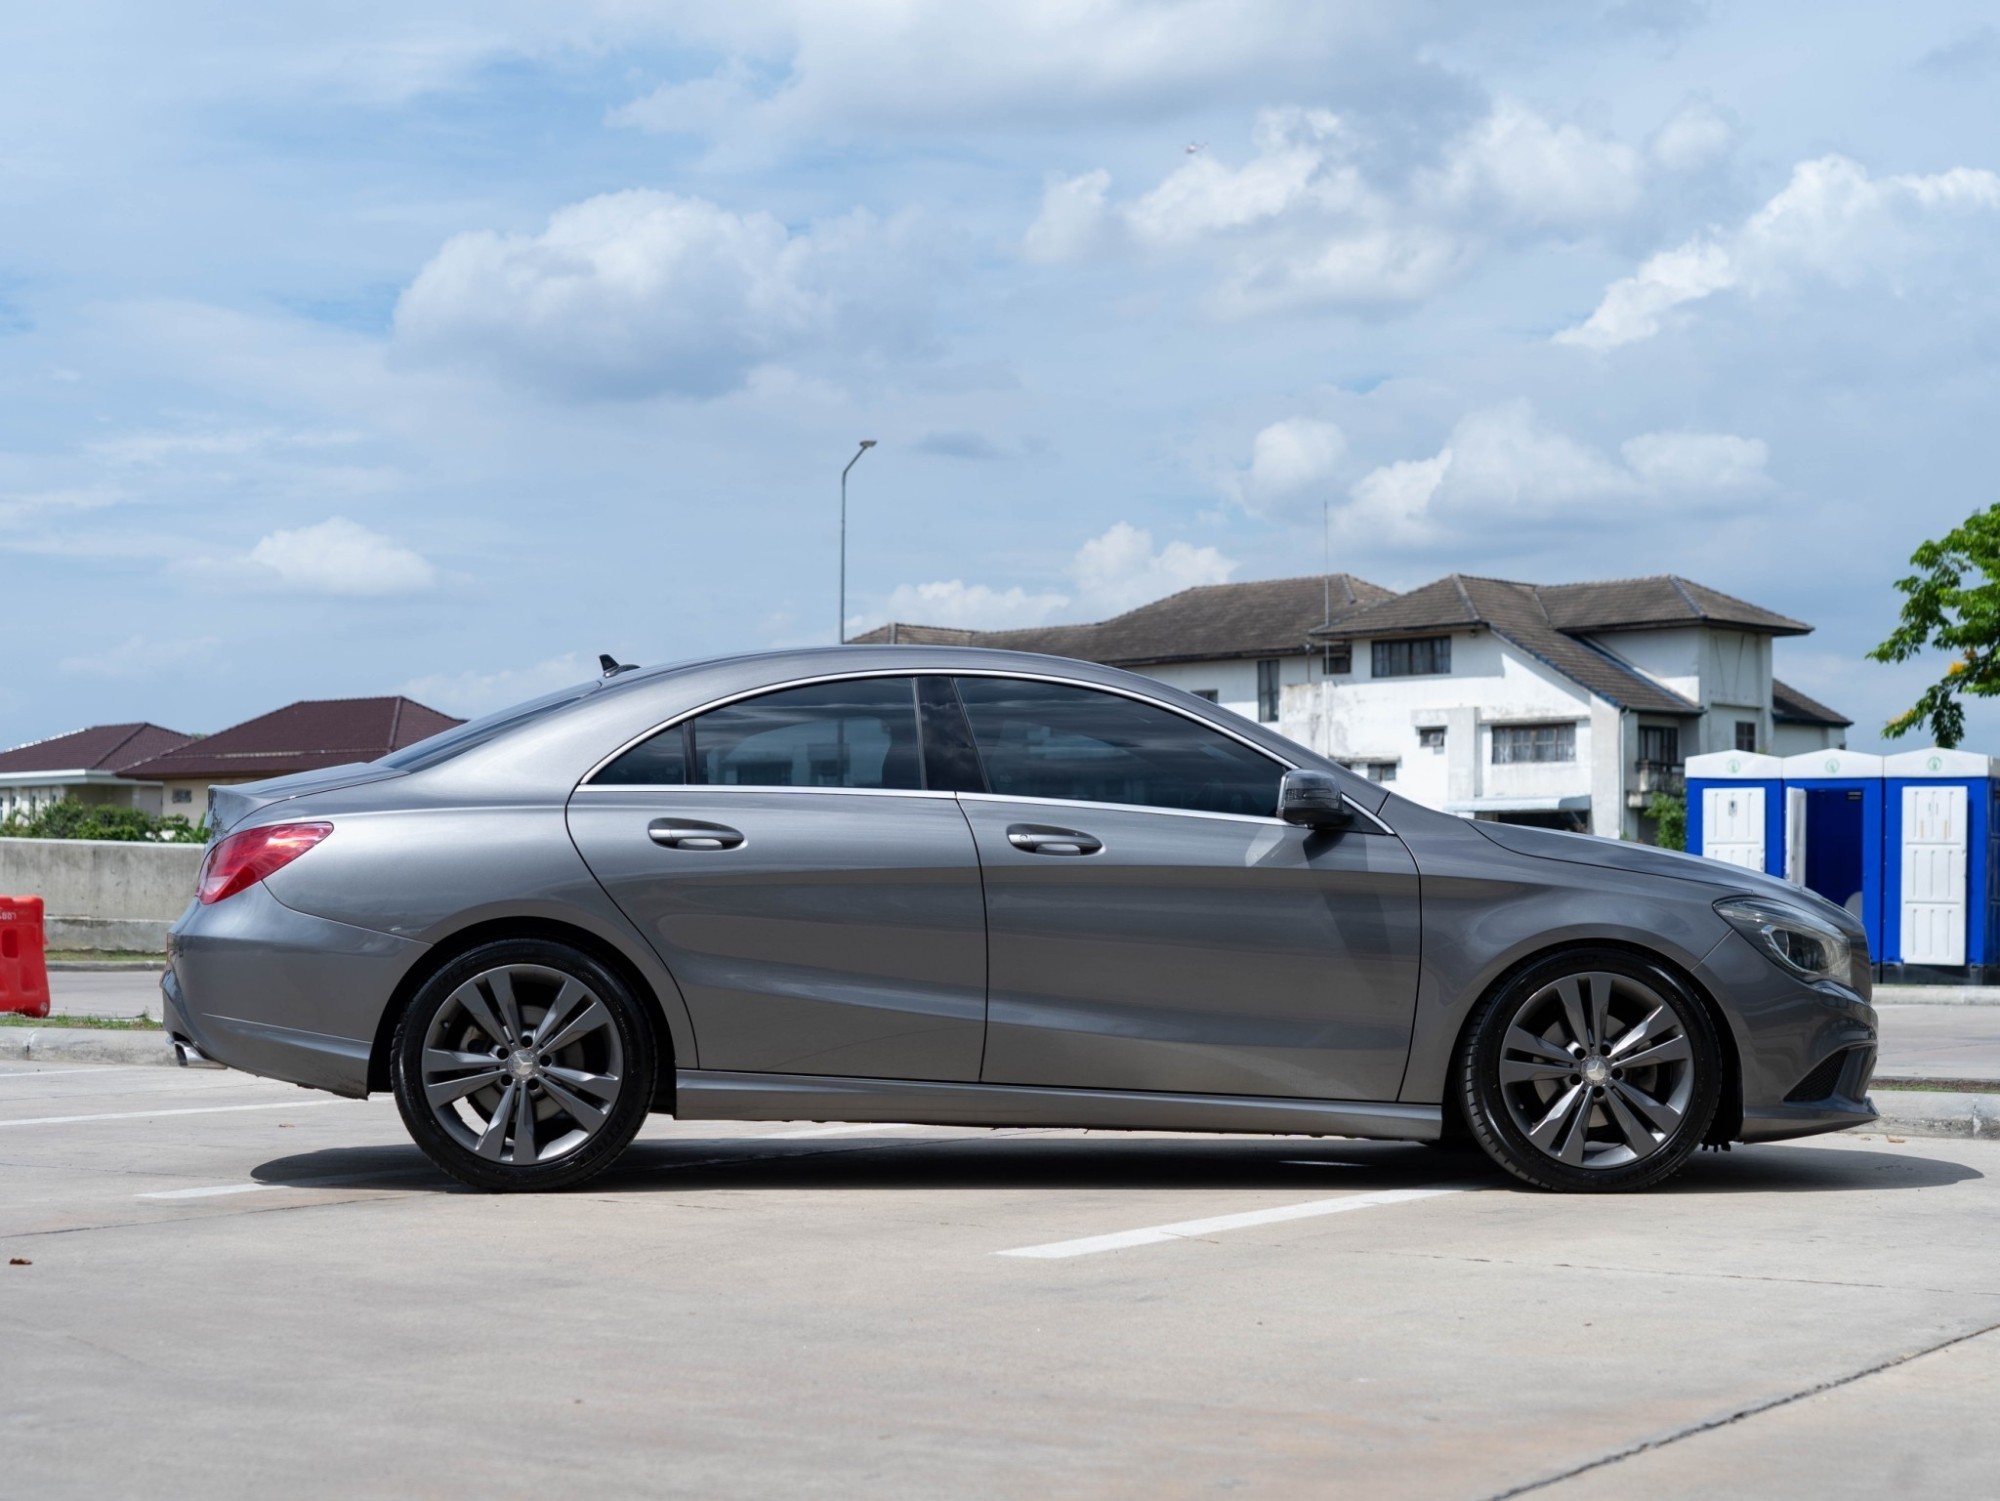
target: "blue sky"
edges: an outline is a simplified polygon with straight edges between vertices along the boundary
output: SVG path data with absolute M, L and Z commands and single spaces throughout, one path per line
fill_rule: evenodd
M 406 691 L 447 711 L 478 712 L 584 674 L 600 649 L 638 662 L 832 638 L 837 475 L 861 437 L 880 441 L 852 475 L 849 620 L 1011 625 L 1098 617 L 1188 584 L 1317 572 L 1329 504 L 1335 566 L 1401 588 L 1456 570 L 1546 582 L 1676 571 L 1817 625 L 1779 648 L 1779 673 L 1855 717 L 1861 747 L 1925 676 L 1860 660 L 1894 619 L 1890 585 L 1913 546 L 1998 496 L 2000 30 L 1980 5 L 1373 4 L 1318 0 L 912 0 L 147 6 L 76 1 L 9 18 L 0 64 L 0 604 L 17 649 L 0 681 L 0 745 L 127 718 L 209 731 L 294 698 Z M 1973 742 L 2000 751 L 2000 714 L 1977 713 Z

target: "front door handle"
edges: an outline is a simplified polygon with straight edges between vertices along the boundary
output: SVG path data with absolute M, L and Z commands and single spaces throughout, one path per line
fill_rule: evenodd
M 738 830 L 722 825 L 690 820 L 657 819 L 648 824 L 648 836 L 656 843 L 667 848 L 687 850 L 726 850 L 741 847 L 745 842 L 745 836 Z
M 1010 843 L 1024 852 L 1059 856 L 1081 856 L 1099 853 L 1104 847 L 1102 841 L 1085 832 L 1053 826 L 1015 824 L 1007 828 L 1006 835 Z

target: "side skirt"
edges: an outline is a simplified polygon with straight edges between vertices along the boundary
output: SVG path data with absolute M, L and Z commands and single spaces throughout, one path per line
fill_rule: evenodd
M 1440 1105 L 1320 1101 L 1284 1098 L 1045 1088 L 1027 1086 L 680 1070 L 676 1079 L 677 1118 L 731 1120 L 815 1120 L 981 1126 L 1025 1126 L 1234 1133 L 1329 1135 L 1420 1141 L 1438 1140 L 1443 1126 Z

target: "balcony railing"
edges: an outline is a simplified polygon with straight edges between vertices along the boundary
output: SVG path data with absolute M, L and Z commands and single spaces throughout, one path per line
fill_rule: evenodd
M 1637 780 L 1634 789 L 1640 796 L 1649 796 L 1655 793 L 1680 796 L 1686 789 L 1683 763 L 1641 759 L 1633 764 Z

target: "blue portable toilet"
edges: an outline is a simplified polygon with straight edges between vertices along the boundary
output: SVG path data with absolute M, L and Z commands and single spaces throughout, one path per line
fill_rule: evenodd
M 1871 955 L 1881 956 L 1883 931 L 1884 757 L 1867 753 L 1828 748 L 1782 758 L 1785 787 L 1785 877 L 1848 909 L 1860 919 L 1867 933 Z
M 1996 959 L 1995 933 L 1996 861 L 2000 831 L 1993 814 L 2000 795 L 2000 770 L 1991 756 L 1933 747 L 1885 757 L 1884 889 L 1887 905 L 1880 959 L 1898 975 L 1910 970 L 1949 970 L 1954 980 L 1983 983 Z
M 1689 756 L 1684 763 L 1687 793 L 1687 851 L 1773 875 L 1784 875 L 1783 763 L 1779 757 L 1742 751 L 1723 751 Z

